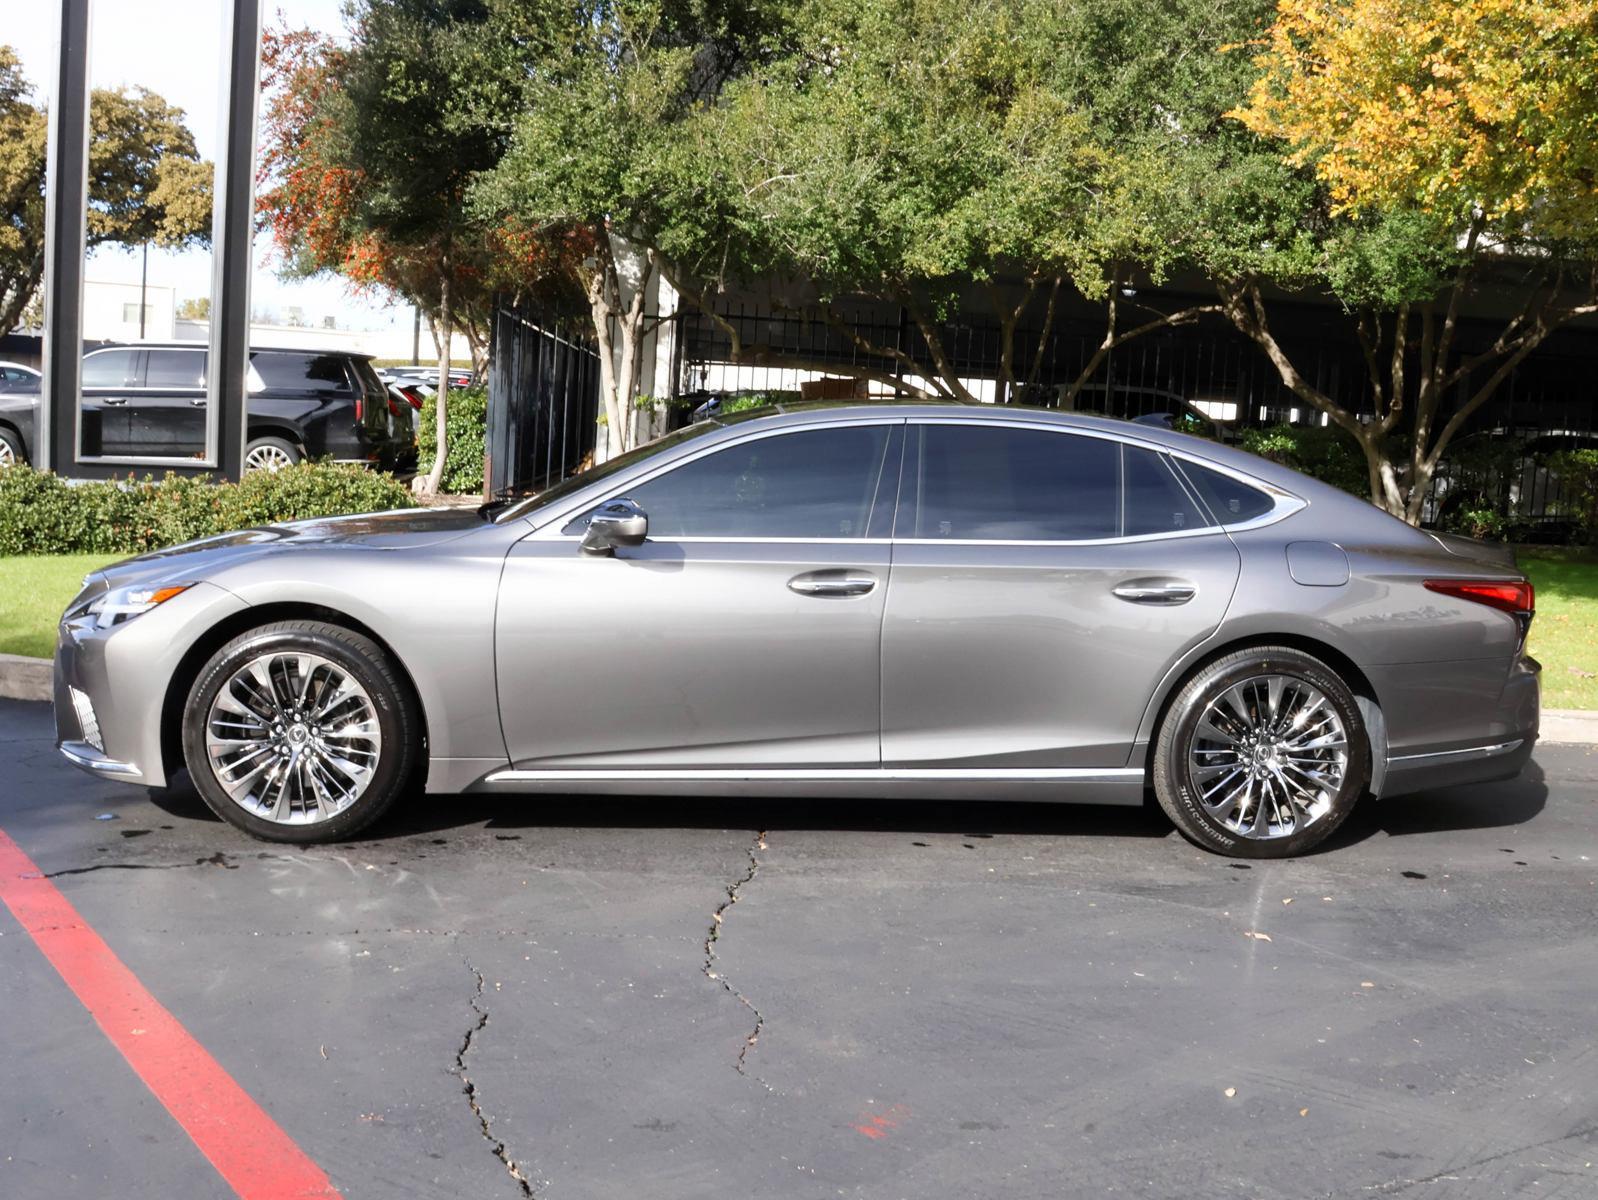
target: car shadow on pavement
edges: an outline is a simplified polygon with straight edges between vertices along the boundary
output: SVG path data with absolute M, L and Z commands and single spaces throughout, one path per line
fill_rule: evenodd
M 1001 801 L 951 801 L 653 797 L 582 795 L 492 795 L 426 796 L 418 791 L 401 799 L 393 811 L 356 840 L 366 842 L 406 839 L 477 825 L 498 832 L 547 828 L 827 830 L 831 831 L 951 833 L 977 837 L 1000 835 L 1162 838 L 1175 837 L 1175 830 L 1151 798 L 1141 807 Z M 1361 802 L 1340 829 L 1310 854 L 1337 852 L 1382 834 L 1392 837 L 1513 826 L 1529 821 L 1544 809 L 1549 794 L 1541 767 L 1533 761 L 1515 780 Z M 181 773 L 170 788 L 150 790 L 152 803 L 179 819 L 218 821 Z
M 1515 779 L 1495 783 L 1455 787 L 1364 802 L 1357 806 L 1341 828 L 1311 853 L 1335 852 L 1381 833 L 1391 837 L 1516 826 L 1534 819 L 1547 804 L 1548 791 L 1542 766 L 1532 760 Z

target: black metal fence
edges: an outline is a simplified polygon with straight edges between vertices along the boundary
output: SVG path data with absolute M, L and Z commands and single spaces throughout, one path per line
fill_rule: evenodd
M 1464 505 L 1494 506 L 1511 521 L 1558 526 L 1582 503 L 1558 473 L 1558 452 L 1598 444 L 1598 331 L 1571 329 L 1555 334 L 1515 370 L 1461 431 L 1437 478 L 1426 519 L 1442 520 Z M 1075 398 L 1075 408 L 1124 418 L 1195 407 L 1232 430 L 1278 424 L 1325 425 L 1325 418 L 1291 392 L 1257 346 L 1218 316 L 1140 336 L 1109 353 Z M 796 391 L 816 371 L 861 369 L 905 379 L 904 359 L 930 365 L 929 347 L 914 323 L 886 305 L 863 303 L 836 313 L 832 323 L 814 314 L 732 302 L 717 313 L 736 328 L 743 345 L 806 364 L 806 369 L 729 365 L 731 340 L 719 323 L 690 308 L 681 314 L 682 392 Z M 1344 315 L 1321 304 L 1281 304 L 1273 311 L 1273 331 L 1299 370 L 1314 386 L 1353 412 L 1370 410 L 1365 362 Z M 1016 329 L 1014 373 L 1023 386 L 1018 400 L 1048 406 L 1058 403 L 1061 389 L 1077 380 L 1104 336 L 1103 317 L 1074 312 L 1062 317 L 1044 337 L 1037 321 L 1043 304 L 1034 301 L 1031 326 Z M 984 399 L 993 399 L 1002 356 L 1002 331 L 996 319 L 965 311 L 936 330 L 954 371 Z M 1464 322 L 1456 341 L 1462 354 L 1488 345 L 1500 327 L 1490 322 Z M 1139 297 L 1161 311 L 1173 311 L 1194 297 Z M 1149 313 L 1127 312 L 1122 327 L 1149 319 Z M 861 342 L 885 351 L 871 354 Z
M 491 494 L 498 496 L 520 495 L 538 491 L 584 467 L 595 448 L 599 411 L 598 385 L 599 361 L 592 339 L 533 310 L 501 304 L 495 310 L 490 357 L 486 480 Z

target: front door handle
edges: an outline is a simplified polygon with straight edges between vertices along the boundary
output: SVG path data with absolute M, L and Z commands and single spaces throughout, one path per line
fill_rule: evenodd
M 1113 587 L 1113 592 L 1117 597 L 1129 602 L 1149 605 L 1170 606 L 1185 604 L 1196 595 L 1196 587 L 1184 581 L 1169 579 L 1135 579 Z
M 801 595 L 826 598 L 864 596 L 874 590 L 878 582 L 875 576 L 859 569 L 831 569 L 803 573 L 789 580 L 788 585 L 789 589 Z
M 125 406 L 128 402 L 126 398 L 104 398 L 100 401 L 103 405 L 110 406 Z

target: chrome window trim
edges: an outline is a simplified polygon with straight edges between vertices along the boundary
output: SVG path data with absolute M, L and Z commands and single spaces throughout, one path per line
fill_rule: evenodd
M 1060 424 L 1051 420 L 1023 416 L 979 419 L 942 415 L 919 417 L 882 417 L 828 420 L 751 431 L 744 437 L 717 440 L 691 454 L 626 480 L 612 495 L 623 496 L 626 488 L 640 485 L 709 454 L 754 440 L 811 430 L 852 426 L 901 425 L 955 425 L 979 428 L 1017 428 L 1093 438 L 1147 450 L 1213 470 L 1272 497 L 1273 509 L 1247 521 L 1206 525 L 1196 529 L 1090 539 L 924 539 L 896 537 L 889 539 L 839 538 L 764 538 L 703 535 L 649 540 L 676 543 L 813 544 L 879 544 L 885 540 L 904 545 L 1023 546 L 1060 547 L 1132 544 L 1252 530 L 1276 523 L 1307 507 L 1307 501 L 1281 488 L 1239 470 L 1191 453 L 1122 433 Z M 582 536 L 562 534 L 559 530 L 572 516 L 602 501 L 584 499 L 558 510 L 527 536 L 548 541 L 579 543 Z M 1191 495 L 1194 487 L 1183 472 L 1176 470 L 1177 481 Z M 1201 497 L 1192 497 L 1207 511 Z
M 875 417 L 808 422 L 769 429 L 748 431 L 745 435 L 714 440 L 696 451 L 624 480 L 611 491 L 600 491 L 598 500 L 585 498 L 554 511 L 554 515 L 539 524 L 528 537 L 552 541 L 581 542 L 581 535 L 562 534 L 559 528 L 574 516 L 609 498 L 626 497 L 626 489 L 648 483 L 659 476 L 680 468 L 711 454 L 753 441 L 823 429 L 903 425 L 908 422 L 906 417 Z M 751 538 L 717 535 L 698 535 L 692 538 L 659 538 L 663 542 L 680 542 L 692 540 L 711 540 L 727 542 L 781 542 L 814 544 L 834 540 L 849 544 L 860 544 L 868 540 L 863 538 Z

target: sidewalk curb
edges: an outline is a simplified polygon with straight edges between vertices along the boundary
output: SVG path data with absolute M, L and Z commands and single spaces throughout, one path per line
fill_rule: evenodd
M 1598 744 L 1598 711 L 1590 710 L 1545 709 L 1541 711 L 1539 738 L 1539 743 L 1558 744 Z
M 50 702 L 53 698 L 53 664 L 51 660 L 0 653 L 0 698 L 20 700 Z
M 0 653 L 0 698 L 28 701 L 51 702 L 53 698 L 53 660 Z M 1598 745 L 1598 710 L 1542 709 L 1539 742 L 1547 744 Z

